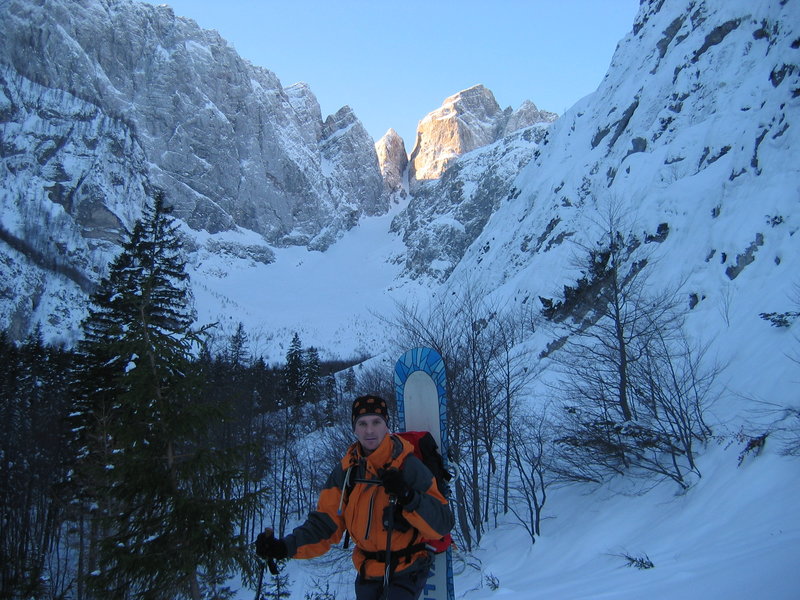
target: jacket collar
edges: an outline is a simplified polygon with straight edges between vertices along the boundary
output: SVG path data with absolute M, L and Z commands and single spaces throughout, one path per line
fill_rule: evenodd
M 370 454 L 365 457 L 359 442 L 355 442 L 350 448 L 345 458 L 348 464 L 342 466 L 346 467 L 363 461 L 369 466 L 371 471 L 378 473 L 382 470 L 393 466 L 397 467 L 402 463 L 402 459 L 409 452 L 414 450 L 401 438 L 390 433 L 385 436 L 380 445 Z

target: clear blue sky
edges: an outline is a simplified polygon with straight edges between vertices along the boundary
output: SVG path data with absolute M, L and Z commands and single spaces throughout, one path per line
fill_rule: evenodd
M 605 74 L 618 41 L 631 30 L 640 0 L 186 0 L 166 0 L 177 15 L 191 18 L 204 28 L 217 30 L 246 59 L 275 73 L 285 87 L 301 80 L 308 84 L 320 103 L 324 118 L 347 103 L 376 140 L 392 126 L 405 140 L 407 151 L 411 151 L 418 121 L 441 104 L 446 97 L 479 83 L 492 90 L 500 106 L 516 108 L 527 98 L 541 108 L 561 114 L 581 98 L 595 90 Z

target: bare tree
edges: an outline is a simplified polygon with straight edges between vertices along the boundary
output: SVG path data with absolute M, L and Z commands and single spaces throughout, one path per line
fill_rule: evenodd
M 547 491 L 550 486 L 560 480 L 559 473 L 554 461 L 557 455 L 553 450 L 553 427 L 548 418 L 547 409 L 543 407 L 540 411 L 520 416 L 516 419 L 512 444 L 509 451 L 515 467 L 515 484 L 511 487 L 514 493 L 513 502 L 508 505 L 518 522 L 527 530 L 533 544 L 541 533 L 542 512 L 547 499 Z
M 684 476 L 687 471 L 698 473 L 694 459 L 693 442 L 707 438 L 708 430 L 702 416 L 705 403 L 710 400 L 718 367 L 703 367 L 703 352 L 690 348 L 683 333 L 683 320 L 675 290 L 656 292 L 648 279 L 653 253 L 639 237 L 625 231 L 622 221 L 610 210 L 604 223 L 604 235 L 597 245 L 583 248 L 577 262 L 583 274 L 575 287 L 566 287 L 564 301 L 545 304 L 547 317 L 564 324 L 568 333 L 567 341 L 554 357 L 564 376 L 559 383 L 564 412 L 560 441 L 563 465 L 573 465 L 572 477 L 584 481 L 599 481 L 612 474 L 642 471 L 666 476 L 685 486 Z
M 402 348 L 424 345 L 437 350 L 445 359 L 450 406 L 449 417 L 450 461 L 456 465 L 460 474 L 454 485 L 454 502 L 459 532 L 464 546 L 470 550 L 474 540 L 479 543 L 491 514 L 507 510 L 510 464 L 507 452 L 510 445 L 510 427 L 517 400 L 532 375 L 528 362 L 530 357 L 521 344 L 531 328 L 531 315 L 523 311 L 515 313 L 492 302 L 486 290 L 473 282 L 467 281 L 454 284 L 431 303 L 427 310 L 407 305 L 399 306 L 394 324 Z
M 535 318 L 530 309 L 523 306 L 520 310 L 501 314 L 493 320 L 497 342 L 497 350 L 491 375 L 495 392 L 502 404 L 501 424 L 504 444 L 502 492 L 503 490 L 502 512 L 506 514 L 509 510 L 510 479 L 513 459 L 512 451 L 514 423 L 519 401 L 538 372 L 535 368 L 531 349 L 525 343 L 528 336 L 533 333 Z

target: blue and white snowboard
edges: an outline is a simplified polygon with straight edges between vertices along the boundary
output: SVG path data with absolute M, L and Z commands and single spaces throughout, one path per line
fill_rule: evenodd
M 441 356 L 435 350 L 428 348 L 415 348 L 402 355 L 396 364 L 394 378 L 399 431 L 429 431 L 436 442 L 447 466 L 448 447 L 447 430 L 447 403 L 445 365 Z M 452 560 L 452 549 L 448 548 L 445 552 L 434 555 L 434 560 L 429 577 L 422 595 L 425 600 L 455 600 Z

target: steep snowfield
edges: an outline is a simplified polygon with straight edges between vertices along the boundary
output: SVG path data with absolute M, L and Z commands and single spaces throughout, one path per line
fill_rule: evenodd
M 761 312 L 796 310 L 792 296 L 800 282 L 800 167 L 794 157 L 800 144 L 799 68 L 787 66 L 800 59 L 795 27 L 800 21 L 799 4 L 774 2 L 674 2 L 643 5 L 634 32 L 620 43 L 608 75 L 597 92 L 581 101 L 554 124 L 538 158 L 525 168 L 515 183 L 518 192 L 496 212 L 450 278 L 477 277 L 501 299 L 517 302 L 560 296 L 564 284 L 574 284 L 579 274 L 571 262 L 579 244 L 590 245 L 599 240 L 604 216 L 613 208 L 642 240 L 666 223 L 669 233 L 663 243 L 654 242 L 653 285 L 668 287 L 681 283 L 688 310 L 692 294 L 700 301 L 689 313 L 688 327 L 696 341 L 711 342 L 720 362 L 728 363 L 733 394 L 783 401 L 794 399 L 789 372 L 797 366 L 784 356 L 796 343 L 791 332 L 776 329 L 758 317 Z M 541 331 L 537 342 L 543 348 L 550 339 Z M 779 82 L 774 73 L 790 72 Z
M 487 538 L 476 555 L 481 564 L 481 572 L 469 567 L 457 580 L 457 597 L 479 600 L 501 597 L 526 599 L 545 598 L 572 600 L 612 599 L 617 600 L 660 600 L 713 598 L 795 600 L 800 584 L 797 562 L 800 543 L 800 515 L 791 507 L 800 490 L 796 459 L 778 456 L 768 449 L 758 458 L 747 457 L 739 468 L 737 448 L 712 447 L 700 463 L 705 476 L 686 494 L 675 495 L 675 488 L 665 484 L 643 495 L 626 495 L 610 486 L 588 494 L 573 486 L 550 493 L 541 537 L 532 548 L 523 529 L 506 519 Z M 655 567 L 643 570 L 628 566 L 622 555 L 649 559 Z M 501 587 L 495 592 L 487 588 L 486 575 L 497 577 Z

